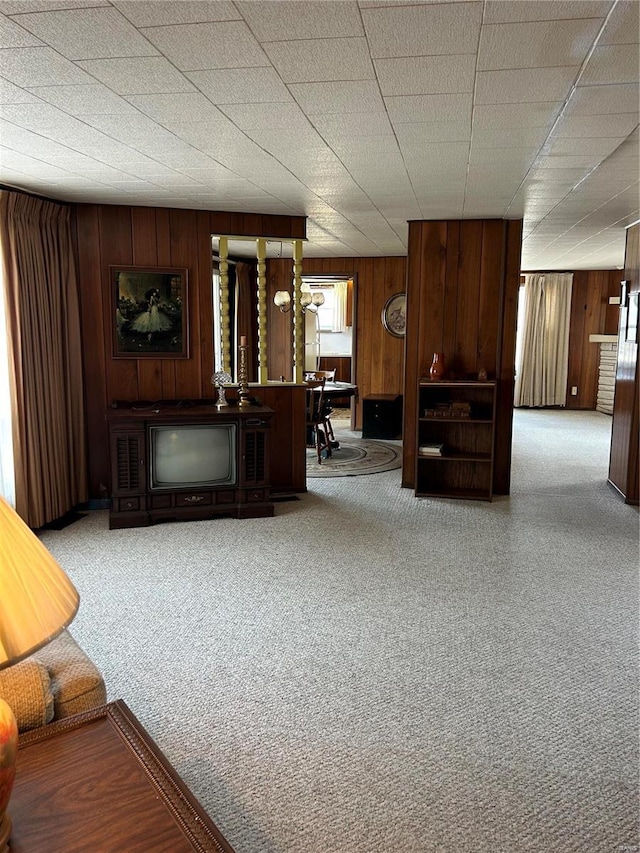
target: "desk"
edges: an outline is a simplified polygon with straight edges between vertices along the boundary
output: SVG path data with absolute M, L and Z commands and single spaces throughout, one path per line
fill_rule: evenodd
M 15 785 L 8 809 L 13 824 L 10 840 L 10 853 L 178 853 L 234 853 L 231 847 L 124 702 L 117 701 L 20 735 Z

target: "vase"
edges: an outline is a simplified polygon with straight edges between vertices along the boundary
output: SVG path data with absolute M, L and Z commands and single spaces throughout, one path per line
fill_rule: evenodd
M 443 353 L 435 351 L 429 373 L 432 380 L 439 380 L 443 379 L 445 366 L 444 363 L 445 358 Z

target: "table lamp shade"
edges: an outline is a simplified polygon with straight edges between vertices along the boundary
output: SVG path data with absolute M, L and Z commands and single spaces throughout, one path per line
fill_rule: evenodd
M 0 669 L 25 658 L 57 636 L 74 619 L 79 603 L 79 596 L 74 586 L 50 553 L 14 510 L 0 496 Z

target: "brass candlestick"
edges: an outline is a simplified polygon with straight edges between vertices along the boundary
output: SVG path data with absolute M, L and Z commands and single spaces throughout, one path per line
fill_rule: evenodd
M 245 408 L 250 406 L 249 395 L 249 390 L 247 382 L 247 369 L 246 354 L 248 349 L 245 336 L 241 336 L 239 350 L 238 379 L 238 384 L 239 408 Z

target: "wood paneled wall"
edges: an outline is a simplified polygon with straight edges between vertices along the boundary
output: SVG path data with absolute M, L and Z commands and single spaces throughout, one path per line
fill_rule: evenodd
M 74 205 L 74 215 L 81 302 L 89 456 L 90 493 L 92 497 L 105 496 L 109 485 L 108 439 L 104 412 L 113 400 L 212 398 L 213 346 L 211 287 L 211 235 L 225 234 L 239 236 L 305 239 L 306 218 L 160 208 L 100 205 Z M 112 323 L 114 319 L 114 297 L 108 267 L 113 264 L 186 267 L 188 271 L 188 287 L 190 355 L 189 359 L 112 359 Z
M 638 303 L 640 299 L 640 225 L 635 225 L 627 230 L 624 277 L 627 282 L 628 300 L 620 306 L 620 316 L 616 380 L 609 473 L 609 481 L 624 497 L 627 503 L 638 504 L 640 497 L 639 474 L 639 394 L 638 351 L 640 331 L 638 327 Z
M 600 349 L 599 344 L 588 341 L 591 334 L 617 334 L 618 328 L 619 307 L 608 303 L 609 297 L 620 296 L 620 281 L 623 277 L 621 270 L 574 271 L 573 278 L 569 341 L 569 357 L 566 408 L 571 409 L 587 409 L 594 410 L 596 406 Z M 576 396 L 571 396 L 571 389 L 574 385 L 579 389 Z
M 356 404 L 355 429 L 362 429 L 362 398 L 373 393 L 386 393 L 401 394 L 403 390 L 404 366 L 404 340 L 390 335 L 384 328 L 381 321 L 382 311 L 389 296 L 406 290 L 406 257 L 386 257 L 382 258 L 303 258 L 303 275 L 347 275 L 353 277 L 356 318 L 354 326 L 354 381 L 359 386 Z M 276 379 L 281 375 L 291 380 L 292 350 L 291 315 L 281 313 L 273 304 L 273 296 L 278 289 L 291 291 L 292 277 L 292 261 L 278 259 L 267 261 L 268 300 L 269 308 L 269 377 Z
M 494 494 L 509 494 L 511 450 L 516 317 L 519 282 L 522 227 L 521 220 L 410 221 L 407 288 L 407 321 L 405 385 L 404 389 L 405 411 L 403 439 L 403 486 L 414 486 L 417 386 L 419 378 L 428 374 L 434 352 L 445 352 L 446 375 L 461 378 L 476 375 L 481 367 L 498 380 L 498 406 L 494 474 Z

